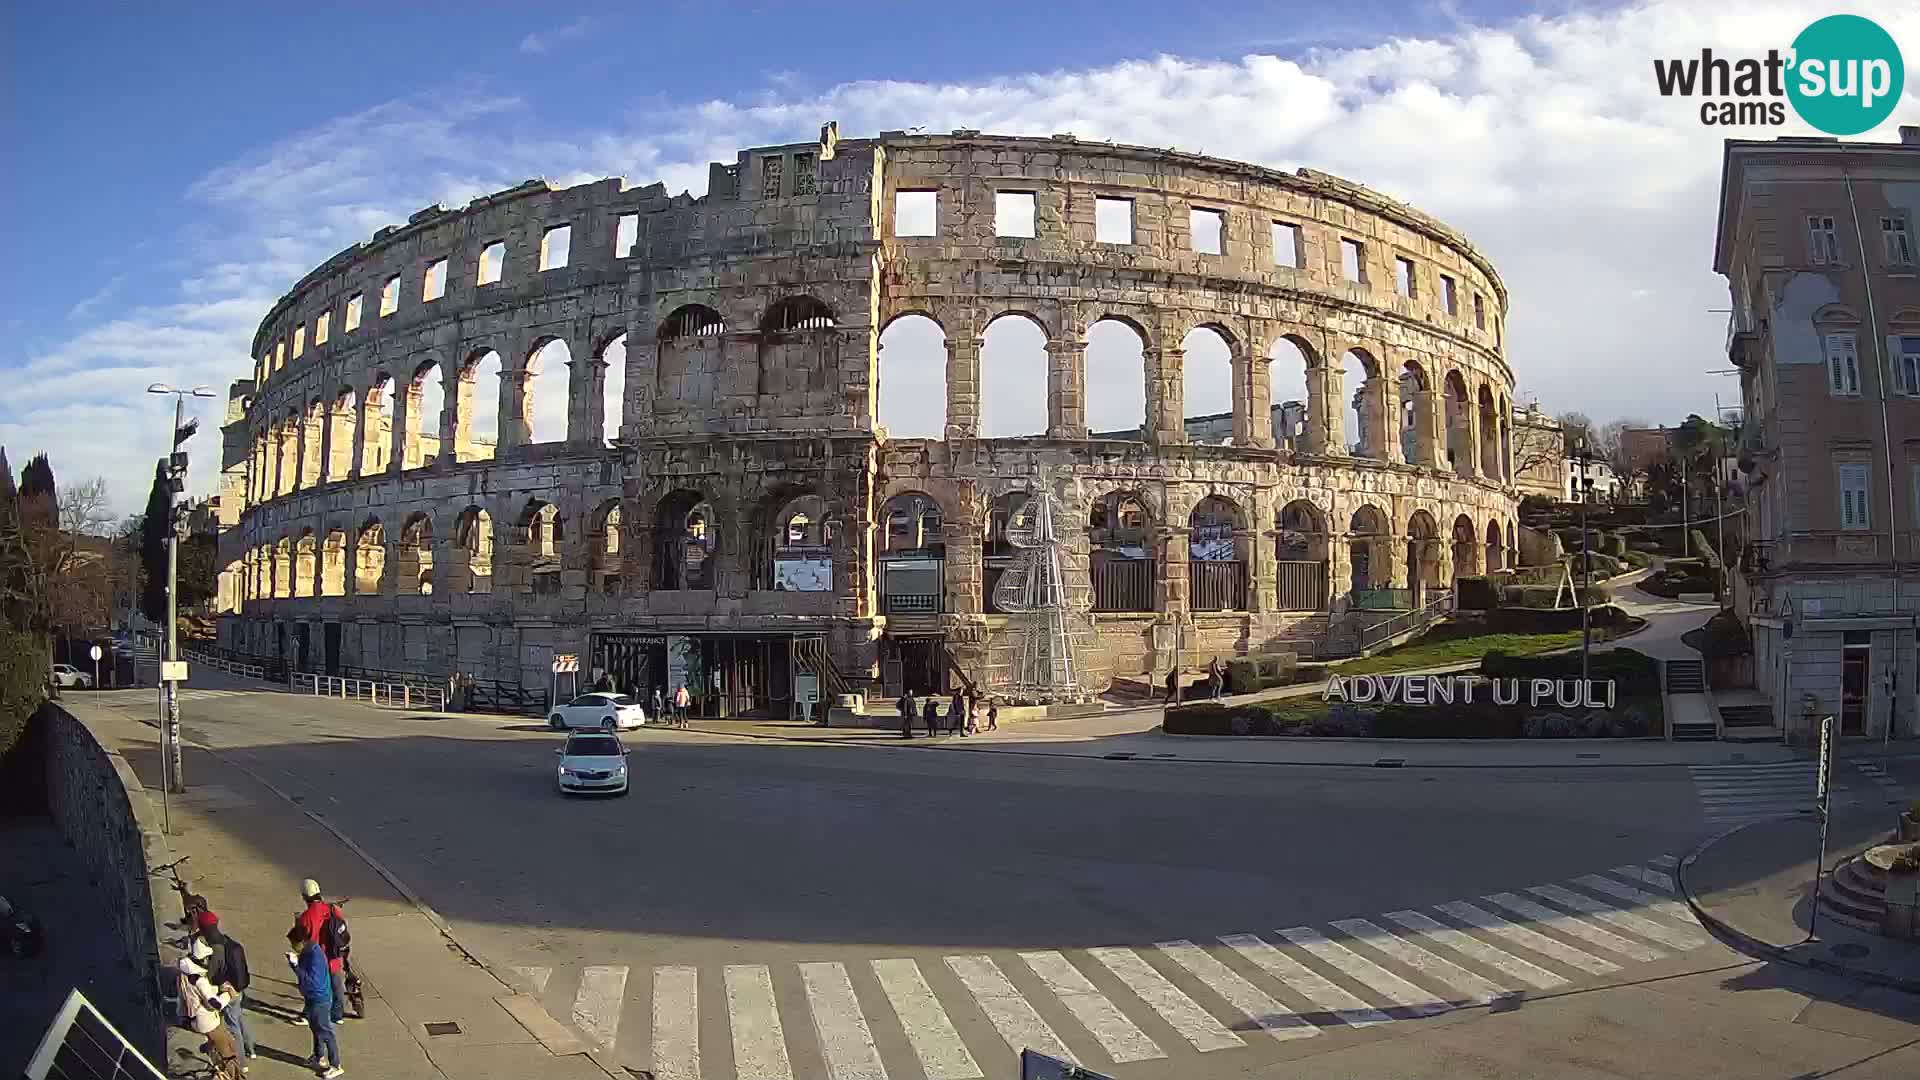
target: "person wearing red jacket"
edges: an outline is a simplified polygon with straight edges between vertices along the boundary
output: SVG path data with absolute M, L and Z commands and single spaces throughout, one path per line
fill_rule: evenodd
M 307 939 L 325 951 L 333 990 L 331 1006 L 332 1020 L 338 1024 L 345 1017 L 346 988 L 342 956 L 327 944 L 326 926 L 336 909 L 322 898 L 319 884 L 313 879 L 303 879 L 301 893 L 306 906 L 297 917 L 295 925 L 305 933 Z

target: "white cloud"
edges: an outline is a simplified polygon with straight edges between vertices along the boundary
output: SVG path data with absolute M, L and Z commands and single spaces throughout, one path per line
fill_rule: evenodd
M 146 266 L 176 275 L 177 296 L 100 321 L 26 355 L 20 367 L 42 378 L 0 401 L 0 438 L 14 458 L 48 447 L 62 476 L 107 473 L 123 506 L 142 500 L 157 446 L 122 453 L 112 432 L 165 431 L 141 391 L 153 379 L 225 383 L 250 371 L 249 346 L 258 317 L 302 274 L 347 245 L 436 201 L 451 206 L 535 176 L 572 179 L 610 175 L 699 192 L 710 160 L 732 161 L 736 148 L 806 138 L 830 117 L 851 137 L 896 128 L 1054 134 L 1167 146 L 1288 169 L 1305 166 L 1344 176 L 1406 201 L 1458 227 L 1496 262 L 1512 294 L 1507 349 L 1521 383 L 1548 408 L 1674 420 L 1736 390 L 1706 370 L 1721 366 L 1726 286 L 1710 269 L 1721 137 L 1805 133 L 1794 129 L 1713 130 L 1699 125 L 1694 106 L 1654 91 L 1650 60 L 1711 44 L 1729 54 L 1781 46 L 1822 10 L 1775 2 L 1721 9 L 1675 0 L 1604 12 L 1577 10 L 1483 27 L 1451 21 L 1443 31 L 1355 48 L 1322 47 L 1292 58 L 1255 53 L 1233 61 L 1160 57 L 1080 70 L 1038 72 L 965 82 L 855 81 L 810 90 L 798 76 L 737 100 L 637 101 L 613 128 L 579 132 L 480 82 L 440 88 L 291 134 L 210 171 L 187 192 L 197 218 L 171 253 L 158 248 Z M 923 335 L 888 356 L 888 369 L 943 370 L 936 339 Z M 1900 41 L 1920 44 L 1920 9 L 1890 5 L 1868 10 Z M 986 387 L 986 411 L 1013 415 L 1044 381 Z M 216 439 L 204 434 L 196 447 L 195 487 L 211 491 Z M 1225 372 L 1197 373 L 1190 397 L 1211 401 L 1224 386 Z M 560 45 L 571 25 L 528 37 L 536 50 Z M 1920 114 L 1920 80 L 1911 80 L 1899 117 Z M 90 297 L 75 304 L 79 322 L 108 309 Z M 938 401 L 921 387 L 891 385 L 892 394 Z M 1089 369 L 1115 371 L 1102 344 Z
M 547 53 L 559 46 L 585 39 L 604 20 L 591 16 L 582 16 L 549 30 L 532 32 L 523 37 L 518 46 L 520 52 L 537 55 Z

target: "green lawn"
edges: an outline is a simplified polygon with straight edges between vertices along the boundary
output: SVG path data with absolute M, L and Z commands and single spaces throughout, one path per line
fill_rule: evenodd
M 1329 668 L 1329 672 L 1344 675 L 1367 674 L 1437 667 L 1482 658 L 1487 652 L 1500 651 L 1512 655 L 1531 655 L 1579 645 L 1582 636 L 1579 630 L 1542 633 L 1495 633 L 1438 640 L 1424 639 L 1371 656 L 1340 663 Z M 1603 636 L 1596 632 L 1595 641 Z

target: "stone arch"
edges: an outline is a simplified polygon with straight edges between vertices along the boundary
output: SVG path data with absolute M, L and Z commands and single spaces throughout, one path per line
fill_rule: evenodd
M 1235 378 L 1236 362 L 1232 336 L 1216 324 L 1195 325 L 1182 338 L 1180 353 L 1183 421 L 1188 441 L 1213 445 L 1227 445 L 1233 442 L 1241 395 L 1236 393 Z
M 513 591 L 537 596 L 556 596 L 561 592 L 564 549 L 564 523 L 556 503 L 537 497 L 531 497 L 517 518 L 511 555 L 510 578 Z
M 1388 440 L 1398 425 L 1387 414 L 1386 381 L 1381 363 L 1367 348 L 1356 346 L 1343 351 L 1341 358 L 1341 382 L 1345 392 L 1343 423 L 1347 444 L 1345 448 L 1351 456 L 1384 461 L 1388 456 Z
M 1198 500 L 1188 515 L 1188 536 L 1189 610 L 1194 611 L 1241 611 L 1247 609 L 1247 569 L 1251 560 L 1251 540 L 1244 511 L 1237 501 L 1214 492 Z
M 1453 576 L 1456 581 L 1460 577 L 1480 574 L 1480 539 L 1471 517 L 1463 513 L 1456 517 L 1452 529 Z
M 434 591 L 433 566 L 433 549 L 434 533 L 432 518 L 424 512 L 415 512 L 404 521 L 395 553 L 397 592 L 410 595 L 431 595 Z
M 834 548 L 842 524 L 827 499 L 814 492 L 787 489 L 774 492 L 763 501 L 754 523 L 755 588 L 794 592 L 831 592 L 834 588 Z
M 1009 541 L 1007 534 L 1026 510 L 1031 493 L 1023 489 L 1002 492 L 987 503 L 982 532 L 982 598 L 987 612 L 1002 613 L 995 598 L 1000 580 L 1019 557 L 1020 549 Z
M 1275 517 L 1275 576 L 1277 609 L 1285 611 L 1323 611 L 1329 604 L 1330 532 L 1327 515 L 1308 499 L 1300 498 L 1288 502 L 1277 511 Z
M 1406 561 L 1412 604 L 1417 608 L 1424 604 L 1430 590 L 1444 591 L 1447 586 L 1444 579 L 1445 554 L 1435 518 L 1426 509 L 1417 509 L 1409 517 L 1407 527 L 1407 548 Z
M 619 595 L 623 588 L 622 560 L 624 552 L 622 529 L 625 518 L 621 500 L 616 497 L 605 500 L 594 509 L 589 519 L 589 592 L 607 595 Z
M 599 361 L 601 414 L 601 436 L 604 442 L 610 445 L 619 437 L 624 421 L 627 369 L 627 334 L 623 331 L 606 340 L 595 353 L 595 359 Z
M 317 579 L 318 541 L 312 527 L 303 528 L 294 545 L 294 562 L 293 597 L 311 597 L 317 595 Z
M 1350 581 L 1351 593 L 1362 593 L 1391 586 L 1390 556 L 1386 547 L 1391 540 L 1389 517 L 1372 503 L 1363 503 L 1352 512 L 1348 522 Z
M 660 322 L 657 337 L 655 408 L 657 412 L 683 412 L 700 415 L 712 406 L 725 356 L 725 323 L 718 311 L 701 304 L 684 304 L 674 309 Z
M 490 460 L 495 457 L 500 438 L 500 410 L 505 384 L 503 378 L 504 362 L 499 352 L 488 345 L 470 351 L 462 365 L 458 381 L 456 408 L 456 457 L 461 462 Z
M 457 594 L 487 594 L 493 592 L 494 524 L 490 514 L 481 506 L 471 505 L 456 518 L 454 539 L 457 549 L 447 576 L 447 591 Z
M 877 418 L 890 438 L 945 439 L 947 426 L 948 374 L 946 331 L 936 317 L 921 311 L 904 311 L 890 318 L 880 332 L 877 368 Z
M 807 394 L 809 411 L 827 407 L 838 397 L 837 378 L 843 338 L 831 307 L 815 297 L 803 294 L 783 298 L 770 306 L 760 320 L 756 344 L 756 393 L 763 395 Z
M 288 598 L 294 596 L 293 585 L 293 569 L 294 563 L 292 543 L 289 537 L 283 534 L 275 541 L 273 549 L 272 584 L 271 595 L 276 598 Z
M 1087 328 L 1081 376 L 1086 422 L 1092 437 L 1143 440 L 1148 426 L 1145 353 L 1151 338 L 1135 321 L 1122 315 L 1104 314 Z
M 563 338 L 552 336 L 538 339 L 526 358 L 523 375 L 517 389 L 519 426 L 523 434 L 517 444 L 564 442 L 572 438 L 569 422 L 573 357 L 570 346 Z M 509 387 L 510 400 L 514 390 Z
M 712 504 L 702 491 L 678 487 L 664 496 L 657 503 L 653 528 L 654 548 L 652 587 L 657 591 L 715 589 L 715 571 L 721 530 Z
M 1503 534 L 1500 522 L 1491 519 L 1486 526 L 1485 535 L 1486 539 L 1485 566 L 1486 572 L 1490 574 L 1504 569 L 1506 564 L 1504 556 Z
M 1326 421 L 1322 416 L 1316 424 L 1314 407 L 1320 396 L 1317 382 L 1323 367 L 1319 354 L 1304 336 L 1289 333 L 1277 336 L 1269 345 L 1266 353 L 1272 433 L 1276 447 L 1302 452 L 1318 452 L 1326 441 Z
M 346 591 L 347 533 L 344 528 L 334 528 L 327 531 L 321 547 L 321 561 L 318 594 L 322 596 L 344 596 Z
M 361 447 L 361 475 L 368 476 L 386 472 L 392 459 L 393 434 L 395 400 L 394 381 L 391 375 L 383 371 L 375 373 L 362 400 Z
M 328 422 L 329 402 L 320 397 L 316 397 L 306 403 L 298 428 L 298 472 L 297 489 L 306 489 L 317 485 L 323 480 L 323 436 Z
M 1463 478 L 1473 474 L 1478 452 L 1473 435 L 1471 405 L 1465 380 L 1458 370 L 1449 370 L 1444 378 L 1442 391 L 1447 435 L 1447 457 L 1450 469 Z
M 1045 322 L 1037 315 L 1024 311 L 999 312 L 986 324 L 981 337 L 978 390 L 980 435 L 987 439 L 1043 436 L 1049 428 L 1049 348 L 1052 338 Z
M 1089 572 L 1094 612 L 1150 612 L 1155 610 L 1155 564 L 1154 520 L 1149 499 L 1142 493 L 1129 487 L 1108 491 L 1093 500 L 1088 513 Z
M 1480 459 L 1480 474 L 1489 479 L 1499 480 L 1504 477 L 1499 435 L 1500 427 L 1494 396 L 1490 388 L 1484 383 L 1478 387 L 1477 398 Z
M 879 531 L 878 551 L 887 555 L 920 554 L 941 555 L 944 551 L 944 529 L 946 515 L 939 503 L 931 496 L 921 491 L 906 491 L 891 496 L 881 505 L 878 517 Z
M 360 527 L 354 546 L 353 590 L 356 594 L 376 595 L 382 592 L 385 584 L 386 554 L 384 527 L 379 519 L 370 517 Z
M 439 360 L 435 359 L 418 364 L 410 378 L 405 413 L 405 429 L 402 435 L 403 469 L 411 469 L 431 465 L 438 457 L 440 449 L 440 420 L 445 407 L 444 374 Z
M 328 429 L 326 438 L 327 454 L 324 479 L 330 481 L 344 480 L 352 475 L 355 441 L 357 437 L 358 417 L 358 398 L 352 386 L 344 384 L 335 392 L 327 419 Z
M 879 610 L 890 616 L 928 616 L 945 610 L 945 584 L 946 550 L 943 533 L 947 516 L 937 500 L 925 492 L 912 490 L 895 493 L 880 505 L 878 517 L 878 540 L 875 546 Z

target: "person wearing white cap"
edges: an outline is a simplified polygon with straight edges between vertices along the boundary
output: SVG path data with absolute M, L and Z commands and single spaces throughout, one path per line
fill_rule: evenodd
M 206 965 L 212 956 L 212 949 L 205 941 L 196 937 L 191 941 L 186 954 L 177 961 L 179 995 L 182 1019 L 191 1030 L 206 1037 L 208 1050 L 214 1062 L 216 1075 L 227 1079 L 245 1074 L 245 1067 L 238 1063 L 238 1051 L 232 1035 L 222 1020 L 221 1011 L 227 1003 L 208 978 Z
M 296 918 L 296 925 L 305 931 L 308 939 L 322 948 L 326 956 L 332 987 L 332 1021 L 337 1024 L 344 1019 L 347 1000 L 344 966 L 344 942 L 342 938 L 344 919 L 336 907 L 323 899 L 319 883 L 308 877 L 301 882 L 301 896 L 307 905 Z

